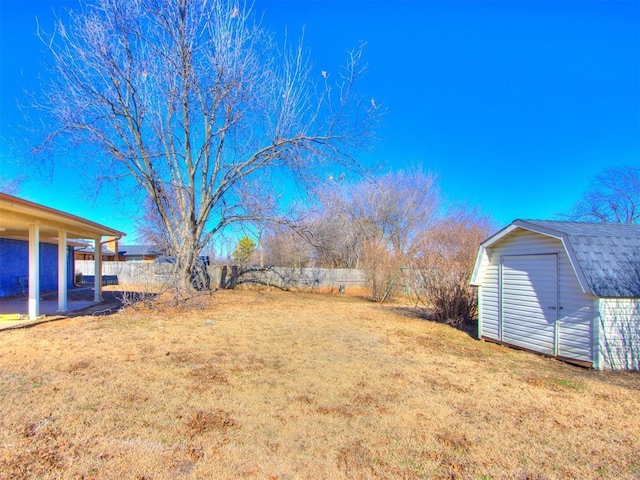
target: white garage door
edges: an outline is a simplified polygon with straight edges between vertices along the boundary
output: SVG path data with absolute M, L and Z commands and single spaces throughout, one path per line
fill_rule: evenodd
M 543 255 L 518 255 L 502 257 L 502 342 L 550 355 L 555 355 L 554 341 L 557 318 L 558 292 L 557 254 L 547 254 Z

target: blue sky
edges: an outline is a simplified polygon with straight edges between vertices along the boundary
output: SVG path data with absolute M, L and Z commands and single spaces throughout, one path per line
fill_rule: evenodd
M 280 35 L 287 27 L 290 35 L 298 35 L 304 24 L 306 41 L 318 70 L 333 70 L 362 39 L 368 43 L 365 54 L 370 70 L 359 88 L 388 109 L 376 149 L 361 157 L 367 164 L 381 164 L 384 171 L 418 166 L 439 174 L 442 192 L 449 200 L 478 205 L 502 227 L 517 218 L 551 219 L 570 210 L 593 176 L 606 166 L 640 163 L 640 1 L 494 1 L 275 0 L 256 0 L 255 11 L 264 13 L 264 25 Z M 15 148 L 10 141 L 20 120 L 16 105 L 24 90 L 37 88 L 43 49 L 34 35 L 36 15 L 47 30 L 52 26 L 52 12 L 75 2 L 48 0 L 0 0 L 0 176 L 11 177 L 25 171 L 14 164 Z M 81 172 L 60 162 L 49 182 L 37 176 L 24 184 L 20 196 L 133 233 L 131 219 L 115 210 L 105 196 L 96 203 L 87 199 Z

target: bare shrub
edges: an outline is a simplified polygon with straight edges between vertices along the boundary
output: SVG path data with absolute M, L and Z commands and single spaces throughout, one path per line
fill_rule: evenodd
M 172 307 L 181 306 L 186 309 L 195 308 L 200 308 L 204 305 L 202 297 L 211 295 L 210 275 L 205 265 L 201 264 L 192 271 L 190 282 L 192 288 L 186 289 L 174 263 L 147 263 L 140 266 L 143 270 L 142 274 L 138 275 L 134 289 L 124 291 L 119 295 L 118 300 L 123 308 L 136 308 L 140 307 L 159 310 L 168 306 Z
M 488 236 L 490 228 L 487 218 L 480 215 L 476 210 L 459 207 L 449 213 L 446 219 L 434 227 L 423 233 L 420 240 L 419 257 L 417 263 L 421 266 L 417 271 L 415 290 L 422 302 L 432 308 L 434 319 L 453 324 L 473 320 L 477 312 L 477 299 L 476 290 L 469 286 L 469 279 L 471 275 L 478 247 L 482 240 Z
M 392 281 L 399 269 L 399 260 L 379 242 L 372 242 L 365 245 L 364 249 L 363 264 L 368 286 L 371 291 L 371 296 L 372 300 L 379 302 L 383 300 L 388 289 L 391 288 Z M 397 285 L 395 290 L 390 290 L 387 297 L 392 298 L 397 292 Z

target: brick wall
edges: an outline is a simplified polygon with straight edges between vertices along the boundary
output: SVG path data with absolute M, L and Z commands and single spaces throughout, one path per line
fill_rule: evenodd
M 27 283 L 28 269 L 28 241 L 0 238 L 0 297 L 4 297 L 26 293 L 28 289 Z M 40 243 L 40 291 L 57 290 L 57 275 L 58 261 L 57 244 Z M 67 287 L 73 287 L 73 252 L 70 247 L 68 254 L 69 262 L 67 269 Z M 21 278 L 24 285 L 19 284 Z

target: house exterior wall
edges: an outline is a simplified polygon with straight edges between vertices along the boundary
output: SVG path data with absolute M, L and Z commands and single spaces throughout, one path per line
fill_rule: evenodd
M 28 277 L 28 241 L 0 238 L 0 298 L 26 293 Z M 57 290 L 57 279 L 58 257 L 57 244 L 40 243 L 40 291 Z M 70 246 L 68 251 L 67 284 L 69 288 L 73 287 L 73 250 Z
M 640 298 L 600 298 L 598 302 L 600 339 L 599 343 L 600 367 L 604 369 L 623 370 L 640 370 Z
M 479 331 L 482 337 L 502 342 L 501 287 L 501 256 L 509 255 L 558 254 L 558 309 L 557 333 L 558 357 L 586 362 L 593 362 L 592 322 L 594 317 L 593 296 L 583 293 L 562 242 L 558 239 L 524 230 L 516 230 L 488 249 L 482 284 L 479 291 L 480 301 Z

